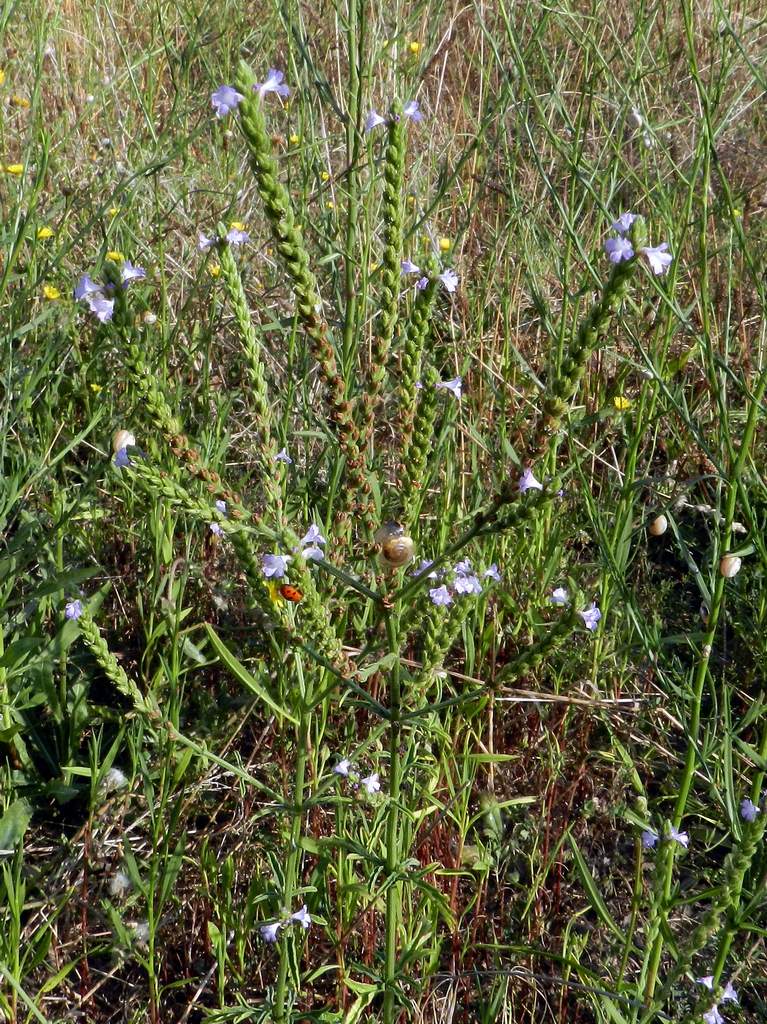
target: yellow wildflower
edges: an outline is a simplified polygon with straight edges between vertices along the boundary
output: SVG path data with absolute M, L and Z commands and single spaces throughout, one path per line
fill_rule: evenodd
M 737 218 L 743 217 L 742 216 L 742 211 L 738 208 L 733 208 L 733 216 Z
M 121 263 L 125 261 L 125 257 L 123 253 L 119 251 L 115 250 L 111 250 L 106 252 L 106 258 L 116 263 Z
M 3 83 L 4 85 L 6 75 L 4 70 L 0 67 L 0 87 Z
M 90 383 L 89 388 L 97 395 L 103 388 L 101 384 L 95 383 Z
M 47 284 L 43 286 L 43 294 L 46 299 L 53 301 L 57 300 L 61 297 L 61 293 L 59 289 L 52 285 Z
M 36 238 L 39 240 L 45 240 L 50 238 L 54 236 L 54 232 L 49 226 L 44 226 L 39 228 L 36 234 Z
M 289 140 L 292 145 L 297 145 L 300 141 L 300 137 L 297 133 L 290 134 Z
M 110 217 L 114 218 L 119 212 L 119 206 L 112 206 L 107 211 Z
M 415 204 L 415 196 L 411 195 L 407 195 L 407 202 L 410 206 Z
M 439 240 L 439 248 L 441 252 L 446 253 L 450 250 L 452 243 L 450 239 L 446 237 L 441 237 Z
M 30 106 L 30 101 L 24 97 L 17 94 L 12 94 L 9 101 L 12 106 L 24 109 L 28 109 Z
M 280 593 L 281 584 L 273 580 L 269 580 L 267 583 L 267 588 L 273 604 L 280 605 L 285 602 Z
M 323 171 L 321 174 L 321 180 L 324 181 L 328 181 L 330 177 L 330 175 L 327 171 Z
M 17 175 L 22 175 L 24 171 L 24 165 L 20 163 L 14 163 L 5 165 L 5 171 L 10 174 Z
M 220 276 L 221 272 L 221 268 L 219 264 L 215 263 L 208 263 L 208 271 L 211 277 L 216 278 Z
M 335 204 L 332 200 L 328 200 L 330 201 L 327 201 L 326 205 L 329 210 L 331 210 L 335 209 Z
M 410 52 L 414 55 L 418 55 L 420 51 L 421 47 L 420 42 L 416 41 L 411 41 L 409 44 L 409 48 Z
M 632 403 L 629 399 L 623 396 L 614 396 L 613 401 L 614 407 L 619 411 L 626 411 L 631 407 Z

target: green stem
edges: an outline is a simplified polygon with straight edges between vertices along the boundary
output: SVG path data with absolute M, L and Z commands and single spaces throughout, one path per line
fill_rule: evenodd
M 398 941 L 401 918 L 401 881 L 392 882 L 392 877 L 398 872 L 400 859 L 399 840 L 399 809 L 401 785 L 401 768 L 399 751 L 401 734 L 401 706 L 400 661 L 397 657 L 391 670 L 389 703 L 390 709 L 389 729 L 390 779 L 386 834 L 386 867 L 388 886 L 386 896 L 385 935 L 385 983 L 383 1013 L 384 1024 L 393 1024 L 395 1017 L 395 980 L 397 968 Z M 391 612 L 386 612 L 386 626 L 389 648 L 392 653 L 399 653 L 399 622 Z

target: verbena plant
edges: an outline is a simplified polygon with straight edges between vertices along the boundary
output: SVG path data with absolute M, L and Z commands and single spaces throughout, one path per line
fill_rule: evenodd
M 270 253 L 290 290 L 277 332 L 250 306 L 242 224 L 208 226 L 199 243 L 200 259 L 219 282 L 244 384 L 250 432 L 246 472 L 223 472 L 225 432 L 168 385 L 159 365 L 142 270 L 113 251 L 75 293 L 100 323 L 91 333 L 95 351 L 112 351 L 132 387 L 109 481 L 117 510 L 146 509 L 145 526 L 166 565 L 175 564 L 174 533 L 208 538 L 207 549 L 240 582 L 247 614 L 239 631 L 227 618 L 189 635 L 183 583 L 171 571 L 158 582 L 165 612 L 136 658 L 144 673 L 126 669 L 97 624 L 101 599 L 64 568 L 63 537 L 74 507 L 61 495 L 56 550 L 33 629 L 11 602 L 2 668 L 3 741 L 14 750 L 13 795 L 68 797 L 84 776 L 94 812 L 101 804 L 109 770 L 122 736 L 104 753 L 95 735 L 84 766 L 82 737 L 91 719 L 84 691 L 69 686 L 68 652 L 78 634 L 124 702 L 137 736 L 131 754 L 148 796 L 151 867 L 143 872 L 126 839 L 124 868 L 145 909 L 146 923 L 129 928 L 114 901 L 103 908 L 120 946 L 143 965 L 152 1020 L 163 1016 L 162 931 L 185 856 L 185 827 L 173 792 L 192 781 L 192 764 L 219 769 L 242 790 L 257 860 L 241 907 L 232 894 L 244 889 L 231 853 L 219 864 L 211 836 L 199 851 L 199 870 L 214 909 L 207 930 L 217 977 L 218 1020 L 358 1019 L 375 1010 L 385 1022 L 422 1013 L 429 982 L 445 969 L 444 937 L 456 935 L 474 897 L 449 899 L 435 878 L 446 866 L 420 857 L 424 836 L 450 818 L 463 840 L 483 826 L 486 849 L 454 859 L 450 871 L 461 884 L 511 874 L 514 852 L 502 815 L 515 801 L 471 801 L 480 765 L 501 763 L 490 748 L 477 755 L 474 723 L 510 685 L 556 662 L 563 644 L 598 677 L 599 663 L 613 654 L 606 610 L 618 604 L 631 549 L 634 483 L 644 430 L 678 400 L 654 354 L 640 350 L 647 372 L 624 465 L 627 485 L 605 535 L 610 571 L 596 573 L 568 556 L 562 524 L 575 507 L 593 504 L 580 462 L 560 459 L 560 443 L 586 434 L 590 421 L 568 421 L 590 361 L 607 343 L 633 296 L 662 294 L 667 345 L 678 324 L 669 252 L 649 245 L 643 219 L 618 218 L 605 249 L 613 268 L 577 327 L 564 318 L 540 397 L 516 451 L 480 462 L 459 479 L 460 445 L 472 425 L 461 416 L 464 367 L 450 365 L 458 280 L 449 239 L 424 238 L 407 203 L 409 151 L 419 112 L 410 95 L 399 97 L 381 115 L 363 109 L 359 80 L 351 88 L 339 255 L 318 259 L 274 155 L 270 102 L 287 88 L 277 72 L 261 82 L 242 64 L 233 85 L 215 90 L 212 103 L 223 124 L 237 123 L 271 238 Z M 700 999 L 680 1012 L 713 1020 L 734 993 L 725 981 L 730 949 L 755 895 L 747 895 L 765 825 L 760 803 L 767 735 L 763 730 L 745 754 L 755 768 L 720 869 L 709 885 L 695 928 L 675 931 L 672 912 L 681 904 L 679 857 L 689 840 L 684 823 L 696 771 L 702 771 L 701 719 L 726 586 L 745 551 L 729 550 L 767 378 L 761 373 L 745 396 L 743 433 L 717 470 L 724 491 L 711 565 L 719 566 L 685 703 L 687 744 L 670 813 L 647 801 L 642 780 L 627 768 L 637 800 L 622 813 L 635 832 L 635 887 L 628 930 L 619 927 L 575 838 L 566 838 L 589 908 L 614 937 L 613 961 L 601 971 L 586 961 L 582 939 L 570 938 L 562 969 L 580 980 L 600 1020 L 643 1022 L 673 1014 L 682 979 L 701 974 Z M 215 751 L 193 728 L 187 708 L 194 671 L 216 665 L 237 681 L 273 721 L 272 765 L 261 771 Z M 23 941 L 25 893 L 20 844 L 30 808 L 17 799 L 3 817 L 4 850 L 20 846 L 4 875 L 3 1013 L 18 1020 L 32 1001 L 21 985 L 47 951 L 48 923 Z M 538 953 L 513 935 L 487 949 L 489 968 L 477 970 L 477 1013 L 491 1018 L 507 989 L 487 980 L 508 971 L 510 956 Z M 492 634 L 498 608 L 530 633 L 505 644 L 493 674 L 470 670 L 476 623 Z M 306 339 L 308 358 L 293 361 L 300 388 L 272 373 L 274 338 Z M 65 594 L 55 641 L 42 652 L 46 596 Z M 247 962 L 263 953 L 266 994 L 252 995 Z M 42 692 L 52 714 L 42 737 L 29 726 Z M 18 529 L 8 557 L 30 560 L 29 534 Z M 546 571 L 533 579 L 529 562 L 542 554 Z M 644 858 L 654 858 L 650 885 L 642 885 Z M 464 674 L 453 671 L 456 649 L 467 660 Z M 452 744 L 466 731 L 460 767 Z M 453 788 L 436 789 L 437 764 Z M 367 214 L 380 194 L 380 221 Z M 630 765 L 617 734 L 612 749 Z M 13 508 L 24 481 L 8 490 Z M 642 655 L 655 655 L 642 633 Z

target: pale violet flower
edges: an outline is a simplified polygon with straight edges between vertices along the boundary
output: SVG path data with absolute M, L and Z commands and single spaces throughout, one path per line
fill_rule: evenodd
M 225 516 L 227 512 L 227 507 L 225 501 L 221 499 L 217 499 L 215 502 L 215 507 L 221 514 Z
M 518 486 L 519 492 L 523 494 L 530 489 L 543 490 L 543 486 L 535 477 L 531 469 L 526 467 L 519 481 Z
M 222 536 L 223 532 L 221 525 L 217 522 L 213 522 L 209 524 L 209 528 L 211 533 L 217 536 Z
M 258 83 L 252 87 L 262 99 L 267 94 L 273 92 L 285 99 L 289 95 L 290 91 L 289 87 L 284 82 L 284 73 L 278 69 L 270 68 L 267 73 L 267 77 L 263 83 Z
M 381 125 L 386 124 L 386 120 L 373 109 L 368 115 L 365 122 L 365 131 L 370 131 Z
M 646 849 L 654 849 L 660 838 L 656 832 L 650 829 L 647 829 L 642 832 L 642 846 Z
M 102 294 L 101 286 L 96 283 L 88 274 L 83 274 L 80 278 L 74 290 L 74 297 L 77 301 L 81 301 L 88 296 L 97 293 Z
M 300 542 L 302 546 L 317 544 L 326 544 L 327 542 L 321 533 L 320 529 L 316 524 L 312 524 L 303 537 Z
M 275 922 L 273 923 L 260 926 L 260 933 L 263 940 L 268 943 L 277 943 L 279 931 L 282 926 L 280 922 Z
M 754 822 L 760 811 L 759 807 L 749 798 L 744 798 L 740 804 L 740 813 L 742 818 L 746 821 L 750 823 Z
M 211 236 L 206 236 L 203 232 L 198 232 L 198 240 L 197 247 L 199 251 L 204 252 L 212 248 L 216 242 L 216 238 Z
M 689 847 L 689 836 L 687 832 L 681 831 L 674 826 L 670 824 L 668 834 L 666 838 L 677 843 L 686 849 Z
M 731 982 L 728 981 L 724 988 L 720 1001 L 721 1002 L 733 1002 L 738 1003 L 738 999 L 736 991 Z
M 437 382 L 435 386 L 438 389 L 443 389 L 452 392 L 456 399 L 460 400 L 462 395 L 462 377 L 459 376 L 450 380 Z
M 419 122 L 424 118 L 419 108 L 419 101 L 413 100 L 408 102 L 403 109 L 403 116 L 415 122 Z
M 626 238 L 622 236 L 615 238 L 609 238 L 604 241 L 604 249 L 609 259 L 613 264 L 617 264 L 622 261 L 631 259 L 634 255 L 634 251 L 630 241 Z
M 75 620 L 79 618 L 83 610 L 82 602 L 78 599 L 74 600 L 69 602 L 65 606 L 65 618 L 69 620 Z
M 565 587 L 557 587 L 552 593 L 550 600 L 551 603 L 560 606 L 566 606 L 569 602 L 569 594 Z
M 611 225 L 611 229 L 623 235 L 628 233 L 633 223 L 638 218 L 633 213 L 627 212 L 623 212 Z
M 318 561 L 324 559 L 324 552 L 322 548 L 316 545 L 310 545 L 302 550 L 302 556 L 307 561 Z
M 452 269 L 446 269 L 438 278 L 448 292 L 452 293 L 457 289 L 459 278 Z
M 274 457 L 274 461 L 282 462 L 286 465 L 289 465 L 293 463 L 292 458 L 287 454 L 287 449 L 283 447 Z
M 237 246 L 249 241 L 250 237 L 249 233 L 245 230 L 234 226 L 227 231 L 226 238 L 230 245 Z
M 664 275 L 668 269 L 673 260 L 673 256 L 668 252 L 668 244 L 664 242 L 656 247 L 642 247 L 639 251 L 646 259 L 653 274 L 657 276 Z
M 129 467 L 132 464 L 126 447 L 125 446 L 118 449 L 115 454 L 113 461 L 114 466 L 121 469 Z
M 89 295 L 87 300 L 90 310 L 102 324 L 111 321 L 114 309 L 114 300 L 108 299 L 102 295 Z
M 222 85 L 216 91 L 211 94 L 211 101 L 217 118 L 222 118 L 226 116 L 233 110 L 235 110 L 244 97 L 233 88 L 227 85 Z
M 267 554 L 262 557 L 262 569 L 263 573 L 266 578 L 279 579 L 286 575 L 288 563 L 292 560 L 290 556 L 275 554 Z
M 332 769 L 334 773 L 344 777 L 348 777 L 351 766 L 350 760 L 346 758 L 342 758 Z
M 454 568 L 454 572 L 459 575 L 471 574 L 473 571 L 472 565 L 470 559 L 463 559 L 457 563 Z
M 474 594 L 478 595 L 482 593 L 482 587 L 477 575 L 460 575 L 456 577 L 453 585 L 456 593 L 461 594 Z
M 131 281 L 138 280 L 147 278 L 145 269 L 139 266 L 133 265 L 130 261 L 126 260 L 121 266 L 120 273 L 122 283 L 127 286 Z
M 426 570 L 430 569 L 433 564 L 433 560 L 423 559 L 418 566 L 412 571 L 410 575 L 415 576 L 420 576 L 426 573 L 426 577 L 430 579 L 437 579 L 437 572 L 431 572 L 427 573 Z
M 709 990 L 713 991 L 714 984 L 714 980 L 713 975 L 708 975 L 710 976 L 705 976 L 695 979 L 697 983 L 702 985 Z
M 707 1012 L 703 1014 L 703 1021 L 707 1024 L 725 1024 L 725 1020 L 721 1015 L 716 1004 L 715 1003 Z
M 438 587 L 432 588 L 429 591 L 429 596 L 433 604 L 436 606 L 446 607 L 453 603 L 453 598 L 447 587 L 444 584 Z
M 501 574 L 496 563 L 493 563 L 484 571 L 483 576 L 491 579 L 496 582 L 500 582 L 502 578 Z
M 369 795 L 373 795 L 378 792 L 380 792 L 381 787 L 378 773 L 372 773 L 371 775 L 361 780 L 361 784 L 366 790 Z
M 401 261 L 401 269 L 402 273 L 409 274 L 417 273 L 420 274 L 420 268 L 414 263 L 410 259 L 406 259 Z
M 428 287 L 429 283 L 429 278 L 426 276 L 421 276 L 416 282 L 415 287 L 416 291 L 424 291 Z
M 299 924 L 306 930 L 310 928 L 312 921 L 307 907 L 304 903 L 300 911 L 291 914 L 290 919 L 291 921 Z
M 597 606 L 593 601 L 591 607 L 582 611 L 579 613 L 587 629 L 592 632 L 596 630 L 598 622 L 600 621 L 602 617 L 600 609 Z

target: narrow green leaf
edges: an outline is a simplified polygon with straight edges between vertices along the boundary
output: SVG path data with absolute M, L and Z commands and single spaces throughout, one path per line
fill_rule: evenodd
M 234 677 L 278 715 L 285 718 L 293 724 L 298 725 L 298 719 L 282 706 L 278 704 L 262 685 L 232 653 L 218 636 L 210 624 L 206 624 L 206 629 L 217 655 Z

